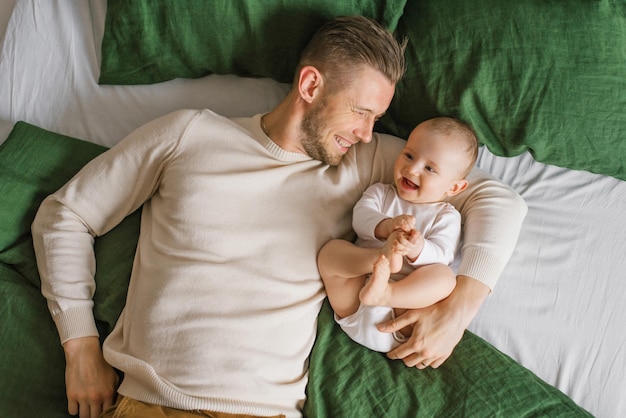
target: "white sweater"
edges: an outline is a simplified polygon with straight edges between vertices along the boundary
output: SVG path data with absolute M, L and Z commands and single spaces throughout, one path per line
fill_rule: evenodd
M 32 227 L 44 295 L 62 340 L 97 335 L 92 310 L 94 264 L 93 237 L 104 234 L 143 204 L 141 231 L 125 307 L 111 335 L 104 341 L 105 360 L 126 374 L 119 393 L 139 400 L 187 410 L 204 409 L 235 413 L 299 416 L 305 396 L 308 356 L 315 338 L 316 320 L 325 293 L 316 267 L 316 255 L 321 246 L 332 237 L 352 239 L 351 210 L 369 184 L 391 181 L 392 164 L 405 141 L 377 134 L 371 143 L 354 146 L 338 167 L 330 167 L 303 154 L 286 152 L 271 141 L 260 129 L 259 117 L 229 120 L 206 110 L 175 112 L 142 126 L 117 145 L 92 161 L 61 190 L 44 200 Z M 522 200 L 507 187 L 475 171 L 463 200 L 454 203 L 473 226 L 466 229 L 464 260 L 460 270 L 492 287 L 512 252 L 526 208 Z

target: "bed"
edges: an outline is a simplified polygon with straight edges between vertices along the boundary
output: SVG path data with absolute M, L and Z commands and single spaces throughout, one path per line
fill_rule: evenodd
M 208 108 L 226 116 L 248 116 L 267 111 L 284 97 L 298 51 L 321 21 L 338 14 L 363 14 L 376 18 L 408 40 L 408 71 L 388 112 L 376 129 L 404 137 L 417 122 L 439 114 L 456 115 L 474 124 L 482 145 L 477 165 L 518 190 L 529 208 L 515 251 L 499 281 L 450 359 L 440 369 L 414 370 L 354 344 L 337 329 L 327 303 L 319 314 L 317 340 L 311 356 L 305 416 L 314 417 L 522 417 L 626 417 L 626 183 L 626 3 L 622 0 L 564 2 L 523 0 L 514 4 L 503 0 L 285 1 L 187 2 L 5 0 L 0 7 L 0 349 L 0 417 L 66 417 L 63 352 L 39 288 L 29 225 L 41 200 L 68 180 L 86 162 L 147 121 L 179 108 Z M 98 270 L 95 313 L 103 337 L 110 331 L 122 307 L 137 234 L 139 212 L 96 242 Z

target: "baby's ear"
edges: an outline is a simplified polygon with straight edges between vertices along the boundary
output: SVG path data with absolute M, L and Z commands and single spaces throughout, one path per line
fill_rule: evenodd
M 468 181 L 464 179 L 456 181 L 455 181 L 450 188 L 447 193 L 448 196 L 453 196 L 465 190 L 468 186 Z

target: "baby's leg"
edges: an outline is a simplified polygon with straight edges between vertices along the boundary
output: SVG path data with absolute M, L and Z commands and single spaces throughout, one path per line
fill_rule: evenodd
M 364 286 L 359 295 L 360 300 L 363 304 L 371 306 L 395 306 L 386 302 L 391 298 L 390 291 L 389 282 L 390 274 L 399 272 L 402 268 L 404 260 L 404 253 L 400 251 L 398 239 L 399 232 L 395 230 L 388 238 L 381 251 L 381 255 L 375 261 L 370 279 Z
M 357 276 L 348 278 L 336 276 L 332 277 L 326 277 L 322 276 L 329 301 L 334 311 L 338 318 L 343 318 L 353 314 L 357 311 L 360 305 L 359 293 L 365 282 L 366 276 Z
M 360 304 L 359 293 L 364 285 L 366 276 L 371 270 L 371 266 L 379 253 L 378 249 L 361 248 L 347 241 L 339 240 L 332 240 L 322 247 L 318 256 L 318 267 L 331 305 L 336 315 L 340 318 L 348 316 L 356 312 Z
M 404 261 L 404 256 L 405 254 L 401 252 L 399 248 L 398 235 L 401 232 L 395 231 L 388 237 L 381 251 L 386 257 L 389 264 L 389 269 L 391 273 L 395 273 L 399 272 L 402 268 Z
M 369 280 L 363 287 L 359 294 L 359 299 L 363 304 L 371 306 L 393 306 L 385 302 L 391 298 L 389 294 L 391 290 L 389 281 L 391 272 L 389 261 L 387 255 L 381 254 L 376 260 L 373 266 L 373 270 Z
M 384 283 L 385 268 L 379 267 L 380 276 L 376 274 L 376 265 L 371 279 L 364 287 L 360 294 L 361 301 L 365 304 L 379 306 L 391 306 L 395 308 L 416 309 L 429 306 L 445 298 L 452 292 L 456 283 L 456 278 L 453 272 L 448 266 L 440 264 L 433 264 L 418 268 L 399 281 L 389 282 L 387 273 L 387 283 Z

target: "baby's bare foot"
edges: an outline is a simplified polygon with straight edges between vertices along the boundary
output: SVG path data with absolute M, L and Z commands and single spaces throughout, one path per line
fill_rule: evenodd
M 396 231 L 390 235 L 382 249 L 382 254 L 384 254 L 388 260 L 390 272 L 393 273 L 397 273 L 402 269 L 404 258 L 403 248 L 397 239 L 400 232 Z
M 373 306 L 387 306 L 387 303 L 389 291 L 389 279 L 391 274 L 389 261 L 385 255 L 381 254 L 374 263 L 372 273 L 369 280 L 360 291 L 359 297 L 361 302 L 366 305 Z

